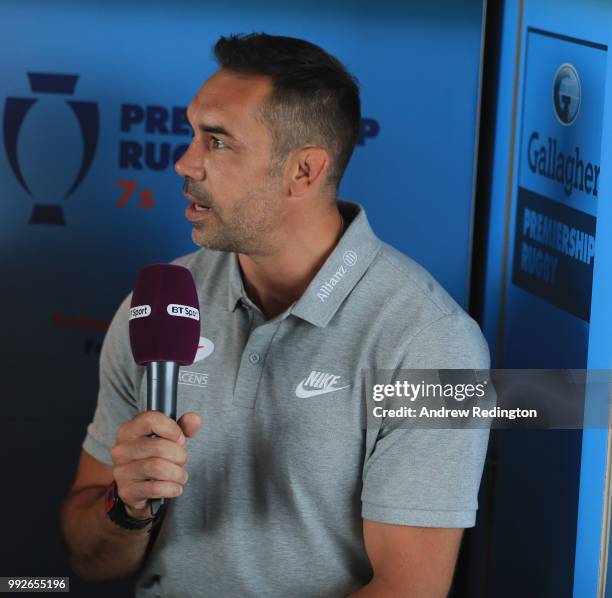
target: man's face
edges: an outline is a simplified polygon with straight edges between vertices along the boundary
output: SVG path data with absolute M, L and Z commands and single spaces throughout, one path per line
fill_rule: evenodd
M 261 104 L 272 90 L 272 85 L 268 77 L 244 77 L 221 69 L 204 83 L 188 107 L 186 116 L 195 134 L 188 149 L 175 165 L 176 172 L 185 177 L 184 193 L 190 202 L 185 215 L 193 225 L 192 238 L 196 244 L 213 249 L 251 254 L 265 254 L 273 251 L 277 232 L 285 213 L 285 203 L 282 191 L 282 176 L 273 174 L 275 165 L 272 160 L 272 137 L 266 126 L 257 117 Z

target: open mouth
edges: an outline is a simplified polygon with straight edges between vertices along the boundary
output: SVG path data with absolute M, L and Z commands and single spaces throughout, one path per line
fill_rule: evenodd
M 201 212 L 206 211 L 210 211 L 210 208 L 196 203 L 193 203 L 192 205 L 195 211 Z

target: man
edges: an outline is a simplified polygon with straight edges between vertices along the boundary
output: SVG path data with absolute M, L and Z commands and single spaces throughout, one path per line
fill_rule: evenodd
M 488 437 L 488 430 L 418 430 L 384 425 L 365 426 L 365 368 L 489 368 L 488 348 L 477 326 L 423 268 L 376 238 L 360 205 L 336 199 L 338 185 L 356 143 L 361 120 L 357 83 L 337 60 L 305 40 L 256 34 L 219 39 L 214 49 L 220 68 L 199 90 L 186 111 L 195 136 L 175 169 L 185 179 L 186 216 L 193 226 L 192 239 L 202 249 L 175 261 L 192 270 L 199 295 L 206 357 L 183 370 L 190 373 L 179 387 L 178 423 L 157 412 L 144 412 L 147 397 L 142 367 L 134 365 L 128 342 L 128 296 L 115 315 L 101 353 L 99 404 L 85 439 L 76 479 L 62 510 L 62 526 L 74 570 L 85 579 L 113 579 L 140 572 L 136 596 L 381 596 L 442 597 L 449 590 L 463 528 L 474 525 L 478 489 Z M 104 513 L 107 494 L 123 507 L 128 520 L 150 521 L 149 498 L 170 498 L 163 520 L 126 530 Z M 149 530 L 154 523 L 159 534 L 151 547 Z

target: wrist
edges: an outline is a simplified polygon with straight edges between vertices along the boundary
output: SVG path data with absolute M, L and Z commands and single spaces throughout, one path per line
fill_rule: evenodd
M 105 499 L 105 510 L 108 517 L 116 524 L 120 527 L 131 530 L 148 528 L 149 532 L 161 521 L 165 509 L 159 509 L 155 516 L 137 509 L 128 512 L 128 507 L 123 502 L 119 496 L 116 482 L 115 481 L 108 487 Z

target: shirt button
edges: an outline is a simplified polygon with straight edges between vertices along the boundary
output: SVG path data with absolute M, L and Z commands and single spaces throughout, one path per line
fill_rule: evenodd
M 260 354 L 258 353 L 251 353 L 249 356 L 249 361 L 253 364 L 257 364 L 260 360 Z

